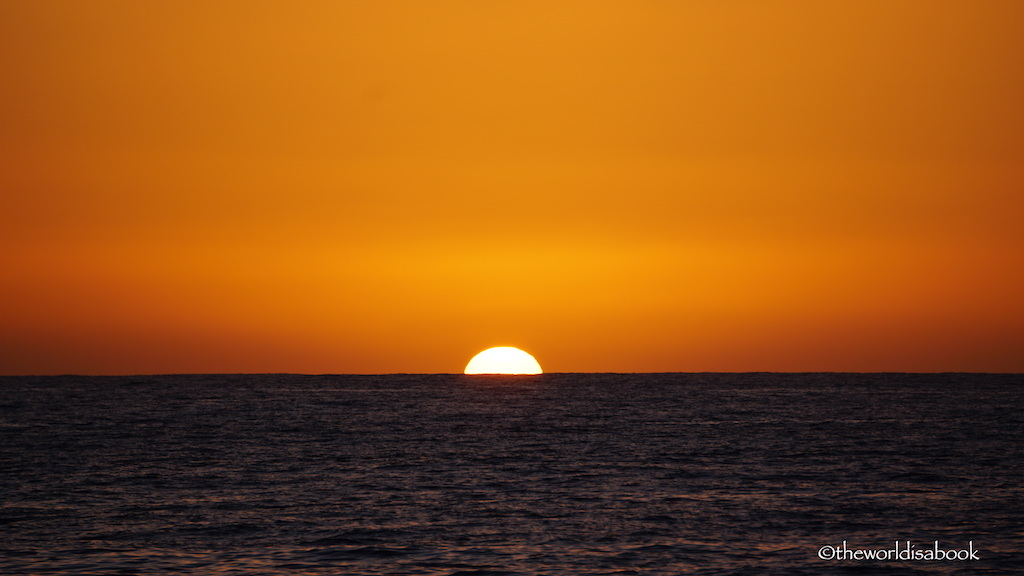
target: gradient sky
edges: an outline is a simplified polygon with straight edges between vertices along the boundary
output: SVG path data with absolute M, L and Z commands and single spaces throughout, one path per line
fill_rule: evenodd
M 460 372 L 474 354 L 489 346 L 516 345 L 534 355 L 546 371 L 1024 371 L 1024 3 L 1016 1 L 512 1 L 176 2 L 5 0 L 0 5 L 0 372 L 7 374 L 245 372 L 353 373 Z

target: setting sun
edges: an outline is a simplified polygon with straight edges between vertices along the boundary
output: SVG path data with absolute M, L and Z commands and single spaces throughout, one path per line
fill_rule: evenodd
M 539 364 L 533 356 L 515 347 L 494 347 L 483 351 L 472 358 L 465 369 L 465 374 L 541 374 L 542 370 Z

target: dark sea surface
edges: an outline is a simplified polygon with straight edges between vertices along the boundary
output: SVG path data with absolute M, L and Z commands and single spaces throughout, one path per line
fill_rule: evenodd
M 114 377 L 0 377 L 0 574 L 588 574 L 701 574 L 1024 574 L 1024 377 L 1016 375 L 922 374 L 764 374 L 553 374 L 525 377 L 434 375 L 353 376 L 225 375 Z M 979 560 L 822 560 L 818 551 L 845 542 L 848 550 L 901 548 L 957 550 L 973 548 Z

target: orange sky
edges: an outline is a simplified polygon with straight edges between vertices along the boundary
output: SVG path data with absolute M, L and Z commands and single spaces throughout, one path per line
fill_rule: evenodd
M 686 2 L 657 1 L 176 2 L 8 0 L 0 4 L 0 372 L 8 374 L 222 372 L 376 373 L 461 371 L 473 354 L 489 346 L 516 345 L 536 356 L 546 371 L 1024 371 L 1024 3 L 1014 1 Z

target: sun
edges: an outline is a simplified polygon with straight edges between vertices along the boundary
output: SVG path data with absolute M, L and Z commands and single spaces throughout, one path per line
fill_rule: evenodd
M 515 347 L 494 347 L 483 351 L 472 358 L 465 368 L 465 374 L 541 374 L 542 370 L 539 364 L 533 356 Z

